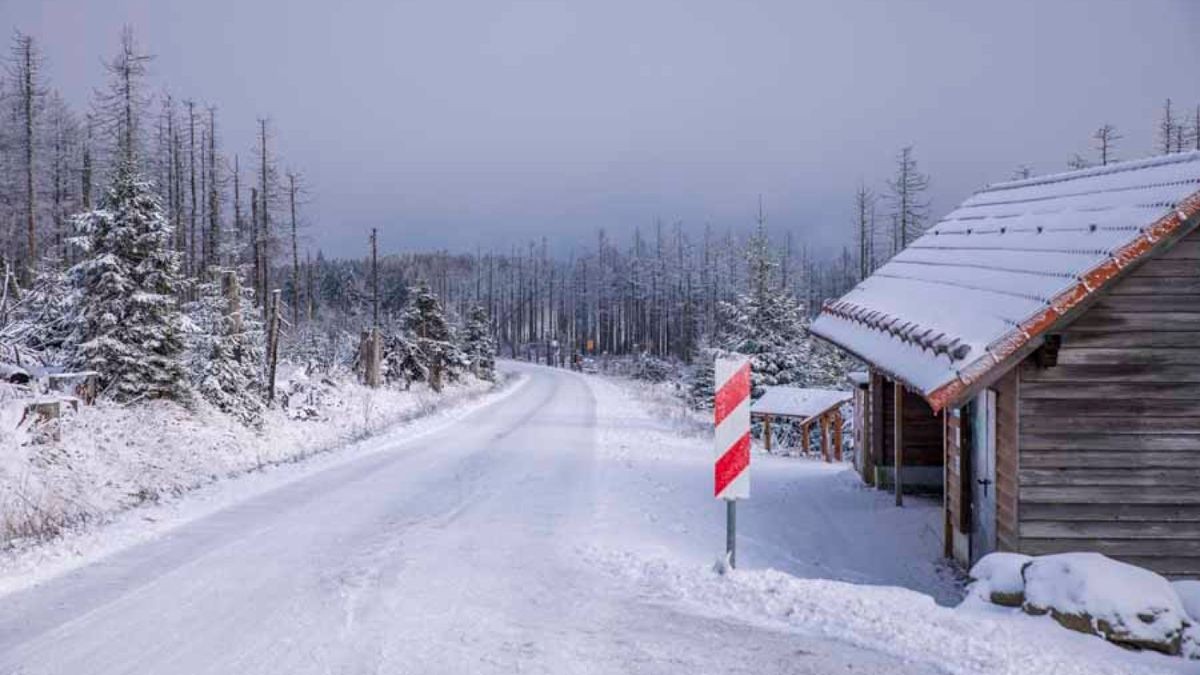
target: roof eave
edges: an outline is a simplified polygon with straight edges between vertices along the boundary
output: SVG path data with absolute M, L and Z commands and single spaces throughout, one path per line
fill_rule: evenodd
M 828 344 L 848 353 L 858 360 L 870 365 L 871 369 L 893 381 L 898 382 L 907 388 L 918 393 L 926 399 L 931 392 L 913 383 L 906 378 L 898 375 L 890 369 L 874 360 L 867 358 L 854 349 L 840 342 L 829 336 L 821 334 L 818 326 L 810 326 L 809 332 Z
M 984 354 L 959 370 L 953 379 L 929 391 L 907 381 L 876 361 L 865 357 L 829 336 L 823 335 L 817 325 L 811 327 L 810 332 L 825 341 L 846 351 L 884 375 L 921 394 L 935 412 L 961 405 L 1016 365 L 1040 346 L 1043 336 L 1075 320 L 1095 302 L 1104 290 L 1121 279 L 1147 259 L 1173 245 L 1200 225 L 1200 190 L 1180 201 L 1176 208 L 1147 227 L 1133 240 L 1113 252 L 1109 258 L 1082 275 L 1076 284 L 1057 295 L 1046 307 L 1025 320 L 1014 329 L 991 345 Z

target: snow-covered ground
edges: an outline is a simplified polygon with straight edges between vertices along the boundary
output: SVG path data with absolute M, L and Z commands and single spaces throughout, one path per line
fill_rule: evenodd
M 1070 673 L 1198 672 L 1196 664 L 1151 654 L 1135 654 L 1060 628 L 1050 620 L 982 607 L 948 608 L 962 593 L 956 577 L 937 562 L 936 508 L 916 503 L 897 511 L 885 497 L 857 486 L 845 469 L 807 460 L 755 456 L 752 498 L 740 506 L 739 570 L 723 576 L 712 570 L 723 549 L 724 510 L 711 496 L 711 451 L 702 427 L 654 390 L 537 367 L 508 365 L 523 375 L 512 388 L 416 425 L 402 426 L 339 453 L 206 486 L 177 502 L 131 510 L 102 533 L 112 533 L 112 545 L 79 542 L 78 565 L 56 576 L 10 564 L 3 582 L 10 590 L 0 601 L 0 672 L 326 673 L 413 672 L 675 673 L 679 672 Z
M 61 423 L 61 442 L 24 444 L 36 430 L 17 425 L 21 401 L 0 410 L 8 416 L 0 421 L 7 436 L 0 439 L 0 512 L 5 526 L 0 539 L 0 591 L 11 590 L 82 564 L 100 554 L 143 539 L 263 489 L 394 441 L 397 433 L 411 434 L 427 430 L 492 401 L 504 387 L 470 377 L 436 394 L 420 383 L 407 390 L 369 388 L 347 379 L 328 387 L 297 372 L 281 382 L 280 391 L 304 390 L 304 396 L 294 396 L 289 409 L 269 409 L 261 430 L 252 430 L 198 400 L 191 412 L 170 401 L 127 407 L 108 402 L 81 408 Z M 299 419 L 295 412 L 302 407 L 314 414 L 310 419 Z

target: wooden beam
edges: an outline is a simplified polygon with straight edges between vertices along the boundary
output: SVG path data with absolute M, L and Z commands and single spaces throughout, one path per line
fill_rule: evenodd
M 870 432 L 869 442 L 865 445 L 864 466 L 869 477 L 868 482 L 872 485 L 876 485 L 875 469 L 882 460 L 885 434 L 884 424 L 883 379 L 877 372 L 871 372 L 869 394 L 870 398 L 869 409 L 870 418 L 868 425 Z
M 830 462 L 829 441 L 829 418 L 827 414 L 822 414 L 819 420 L 820 424 L 821 442 L 821 454 L 824 461 Z
M 801 423 L 801 430 L 802 453 L 806 455 L 809 453 L 810 447 L 810 434 L 809 425 L 806 423 Z
M 833 432 L 834 457 L 836 461 L 842 462 L 842 435 L 843 421 L 840 409 L 833 411 L 833 421 L 834 425 Z
M 765 447 L 768 453 L 772 451 L 772 437 L 771 428 L 772 416 L 767 414 L 764 418 L 764 427 L 763 431 Z
M 893 447 L 895 500 L 896 506 L 903 506 L 902 485 L 902 480 L 901 476 L 903 463 L 903 401 L 905 392 L 902 384 L 898 381 L 893 381 Z
M 951 441 L 950 428 L 951 415 L 949 409 L 943 413 L 943 558 L 953 558 L 953 549 L 952 518 L 950 510 L 950 497 L 952 487 L 949 483 L 949 476 L 950 458 L 949 445 Z

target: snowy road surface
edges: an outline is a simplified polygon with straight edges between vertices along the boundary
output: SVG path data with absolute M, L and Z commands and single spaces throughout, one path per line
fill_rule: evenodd
M 721 508 L 708 497 L 707 445 L 703 439 L 682 440 L 685 450 L 703 454 L 683 459 L 654 442 L 654 415 L 627 398 L 622 409 L 610 383 L 543 368 L 525 367 L 518 389 L 443 429 L 319 470 L 57 577 L 0 598 L 0 673 L 713 673 L 1130 672 L 1120 651 L 1083 636 L 1068 636 L 1062 661 L 1037 636 L 1060 630 L 1041 622 L 1025 632 L 1004 622 L 972 619 L 912 591 L 797 578 L 771 571 L 719 577 L 704 567 L 720 544 Z M 875 584 L 874 570 L 895 569 L 899 579 L 921 585 L 931 576 L 876 558 L 832 525 L 837 513 L 817 512 L 824 531 L 798 511 L 782 512 L 800 536 L 820 539 L 827 530 L 844 560 L 806 560 L 772 537 L 749 526 L 744 566 L 769 564 L 811 577 L 857 564 L 865 568 L 839 574 Z M 782 474 L 763 469 L 758 504 L 784 508 L 788 492 L 781 482 L 799 462 L 781 459 Z M 844 504 L 875 497 L 844 486 Z M 840 506 L 835 493 L 823 502 L 831 509 Z M 828 478 L 833 469 L 812 464 Z M 1078 661 L 1080 670 L 1057 666 Z

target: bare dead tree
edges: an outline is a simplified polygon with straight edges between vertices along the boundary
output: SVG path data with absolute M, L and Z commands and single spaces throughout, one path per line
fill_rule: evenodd
M 928 215 L 929 203 L 924 196 L 929 186 L 929 177 L 920 172 L 913 154 L 913 146 L 903 147 L 897 157 L 897 167 L 895 177 L 888 182 L 894 220 L 892 256 L 907 247 L 908 243 L 922 232 Z
M 22 183 L 22 216 L 25 223 L 26 236 L 24 256 L 26 262 L 22 267 L 26 280 L 32 279 L 33 269 L 37 263 L 38 245 L 36 170 L 39 118 L 45 93 L 41 80 L 42 59 L 39 49 L 31 36 L 16 31 L 13 40 L 11 60 L 8 70 L 15 87 L 18 101 L 19 131 Z
M 208 178 L 207 183 L 208 211 L 207 262 L 208 266 L 221 264 L 222 236 L 220 218 L 220 182 L 219 163 L 217 155 L 217 131 L 215 111 L 215 106 L 209 106 L 207 137 L 208 141 Z
M 187 109 L 188 125 L 188 147 L 190 207 L 187 240 L 186 268 L 190 274 L 195 270 L 197 257 L 196 243 L 196 233 L 198 212 L 197 191 L 196 148 L 195 102 L 188 99 L 185 103 Z
M 869 276 L 874 270 L 874 243 L 876 235 L 874 228 L 874 217 L 876 206 L 876 197 L 872 190 L 861 180 L 855 195 L 855 217 L 856 239 L 858 251 L 858 279 L 862 280 Z
M 1122 137 L 1117 131 L 1115 126 L 1106 123 L 1097 129 L 1093 136 L 1099 157 L 1100 165 L 1105 166 L 1112 161 L 1115 161 L 1114 153 L 1115 145 Z
M 1165 101 L 1159 123 L 1158 131 L 1161 154 L 1171 154 L 1176 135 L 1175 131 L 1177 124 L 1173 115 L 1171 98 L 1167 98 Z
M 290 212 L 291 248 L 292 257 L 291 300 L 293 316 L 293 325 L 299 325 L 301 304 L 300 299 L 300 267 L 298 241 L 298 230 L 297 209 L 298 197 L 302 196 L 304 188 L 301 180 L 295 172 L 288 172 L 287 176 L 288 182 L 287 192 Z
M 105 65 L 112 78 L 107 90 L 98 96 L 98 120 L 106 127 L 112 138 L 115 151 L 114 156 L 118 163 L 136 164 L 140 155 L 140 128 L 143 112 L 150 101 L 143 91 L 142 83 L 148 69 L 147 64 L 153 57 L 141 52 L 137 45 L 132 29 L 127 26 L 121 32 L 120 48 L 116 56 Z

